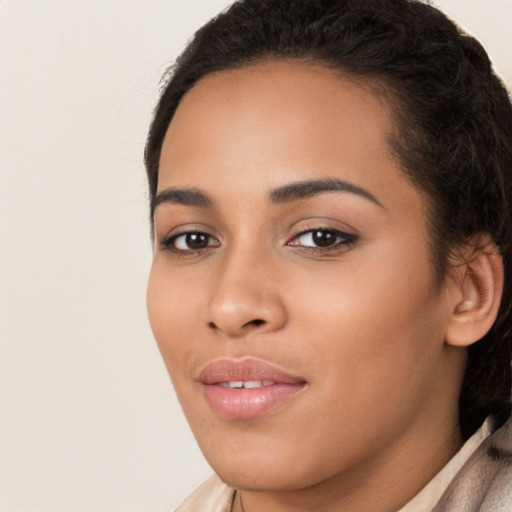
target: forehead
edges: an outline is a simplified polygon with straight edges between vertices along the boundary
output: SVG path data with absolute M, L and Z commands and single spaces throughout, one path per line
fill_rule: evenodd
M 382 94 L 377 94 L 375 85 L 328 68 L 295 61 L 264 62 L 247 67 L 208 75 L 191 89 L 181 102 L 169 127 L 163 145 L 160 163 L 159 190 L 172 186 L 196 187 L 205 185 L 213 194 L 224 195 L 235 188 L 240 196 L 265 188 L 264 192 L 292 181 L 320 178 L 339 178 L 369 189 L 391 191 L 410 186 L 391 150 L 390 141 L 395 129 L 390 107 Z
M 356 142 L 365 143 L 367 152 L 387 151 L 389 147 L 387 142 L 393 130 L 392 118 L 387 103 L 372 92 L 366 83 L 340 76 L 338 72 L 322 67 L 292 61 L 263 63 L 249 67 L 221 72 L 209 75 L 193 87 L 179 105 L 166 135 L 162 152 L 164 162 L 166 156 L 177 157 L 193 147 L 196 155 L 200 144 L 212 156 L 222 155 L 232 160 L 241 155 L 233 153 L 237 142 L 240 149 L 254 149 L 258 144 L 265 147 L 266 151 L 260 153 L 261 160 L 270 155 L 287 157 L 290 150 L 296 152 L 299 140 L 303 157 L 324 153 L 326 147 L 342 144 L 349 146 Z

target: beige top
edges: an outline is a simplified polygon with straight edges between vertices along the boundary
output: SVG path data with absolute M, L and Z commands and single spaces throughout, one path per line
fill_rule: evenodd
M 464 445 L 461 449 L 426 486 L 409 502 L 397 512 L 431 512 L 456 474 L 479 446 L 491 433 L 490 419 L 487 419 L 482 426 Z M 206 481 L 175 510 L 175 512 L 231 512 L 232 505 L 236 491 L 229 487 L 220 480 L 215 474 Z

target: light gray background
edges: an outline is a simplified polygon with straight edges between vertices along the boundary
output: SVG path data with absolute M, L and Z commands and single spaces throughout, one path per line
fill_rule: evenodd
M 74 0 L 0 0 L 0 512 L 170 511 L 211 472 L 203 460 L 184 421 L 150 331 L 145 312 L 145 284 L 151 259 L 142 151 L 159 78 L 195 29 L 228 3 L 223 0 Z M 485 44 L 503 78 L 512 86 L 512 0 L 440 0 L 436 3 Z

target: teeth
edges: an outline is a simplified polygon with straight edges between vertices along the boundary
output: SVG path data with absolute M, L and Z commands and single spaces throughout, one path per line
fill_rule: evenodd
M 262 381 L 245 381 L 244 384 L 244 388 L 257 388 L 262 387 Z
M 237 381 L 221 382 L 218 384 L 222 387 L 236 389 L 244 388 L 248 389 L 269 386 L 274 384 L 273 381 L 263 380 L 264 381 L 256 380 L 251 381 Z
M 242 388 L 244 384 L 244 382 L 242 381 L 231 381 L 227 382 L 224 382 L 220 383 L 220 386 L 224 387 L 233 388 Z

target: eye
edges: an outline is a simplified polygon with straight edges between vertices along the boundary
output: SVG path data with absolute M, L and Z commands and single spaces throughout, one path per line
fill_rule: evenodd
M 183 253 L 200 251 L 208 248 L 219 246 L 219 241 L 207 233 L 198 231 L 194 231 L 192 232 L 187 232 L 172 236 L 162 242 L 164 247 L 174 251 Z
M 304 231 L 296 236 L 288 245 L 295 246 L 299 246 L 312 249 L 331 249 L 349 245 L 354 243 L 358 240 L 356 236 L 342 231 L 330 228 L 324 229 L 315 229 Z

